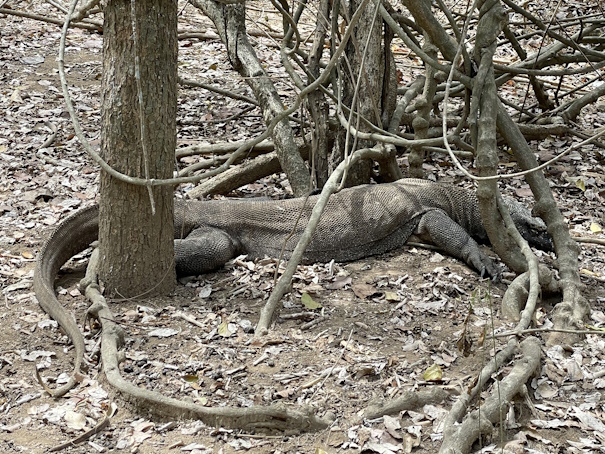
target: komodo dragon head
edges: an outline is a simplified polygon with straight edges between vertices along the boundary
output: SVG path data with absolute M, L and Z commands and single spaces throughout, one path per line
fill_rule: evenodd
M 506 197 L 505 202 L 509 210 L 511 216 L 519 232 L 530 245 L 538 249 L 549 252 L 554 250 L 552 241 L 545 224 L 541 219 L 532 215 L 531 211 L 522 204 L 511 198 Z

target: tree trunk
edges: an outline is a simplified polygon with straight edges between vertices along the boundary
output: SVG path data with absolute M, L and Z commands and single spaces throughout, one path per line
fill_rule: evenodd
M 394 109 L 395 98 L 383 99 L 383 88 L 393 78 L 394 68 L 385 63 L 385 58 L 391 50 L 384 47 L 382 19 L 375 16 L 376 6 L 375 2 L 369 2 L 347 46 L 346 54 L 350 65 L 343 64 L 342 69 L 343 103 L 372 123 L 381 127 L 383 119 L 387 121 L 386 126 Z M 373 146 L 372 142 L 349 140 L 348 150 L 345 150 L 346 143 L 345 134 L 342 130 L 337 136 L 335 147 L 331 162 L 334 169 L 343 158 L 345 151 L 350 153 L 356 149 Z M 349 169 L 345 184 L 351 186 L 368 183 L 372 175 L 372 161 L 364 160 Z M 369 131 L 369 127 L 359 120 L 356 114 L 350 117 L 353 126 L 363 132 Z M 362 2 L 358 0 L 351 0 L 348 4 L 347 19 L 351 18 Z M 389 67 L 393 74 L 385 74 L 385 67 Z M 385 96 L 390 93 L 385 92 Z
M 105 9 L 102 96 L 102 156 L 113 168 L 128 175 L 158 179 L 172 177 L 176 134 L 177 67 L 177 3 L 166 0 L 140 0 L 136 2 L 136 28 L 139 48 L 135 51 L 130 2 L 109 0 Z M 99 233 L 101 261 L 100 274 L 108 294 L 129 297 L 140 295 L 165 294 L 172 290 L 175 284 L 173 233 L 173 188 L 168 186 L 153 187 L 154 215 L 149 193 L 146 187 L 127 184 L 101 171 Z M 139 96 L 135 74 L 135 55 L 139 56 L 140 80 L 143 108 L 139 109 Z M 144 123 L 145 157 L 141 140 L 141 111 Z
M 313 121 L 312 136 L 312 151 L 309 161 L 311 165 L 316 188 L 323 188 L 329 177 L 329 153 L 333 143 L 332 134 L 329 129 L 329 112 L 330 106 L 322 90 L 318 89 L 308 95 L 308 108 Z M 330 23 L 330 11 L 332 6 L 330 0 L 319 1 L 313 45 L 309 53 L 308 69 L 310 76 L 308 80 L 309 85 L 320 76 L 321 71 L 320 62 L 324 51 L 325 41 Z
M 252 90 L 262 110 L 264 122 L 268 124 L 285 109 L 278 92 L 271 79 L 267 74 L 247 37 L 245 22 L 245 4 L 224 4 L 210 0 L 191 0 L 192 4 L 202 10 L 215 25 L 218 33 L 227 49 L 229 59 L 234 69 L 242 75 Z M 289 121 L 286 117 L 276 125 L 273 131 L 272 136 L 276 151 L 282 170 L 286 173 L 293 192 L 295 196 L 303 196 L 309 192 L 309 171 L 299 152 Z

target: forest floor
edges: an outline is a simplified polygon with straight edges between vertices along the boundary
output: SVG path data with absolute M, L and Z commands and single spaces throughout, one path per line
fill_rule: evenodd
M 0 279 L 3 301 L 0 311 L 0 451 L 5 452 L 46 452 L 94 427 L 113 403 L 118 409 L 109 426 L 83 443 L 64 451 L 82 453 L 116 450 L 145 453 L 172 452 L 350 452 L 404 452 L 435 453 L 439 448 L 443 418 L 458 394 L 463 393 L 506 339 L 481 345 L 483 333 L 501 332 L 514 326 L 500 315 L 500 303 L 509 273 L 499 285 L 481 279 L 463 263 L 430 250 L 408 246 L 384 255 L 346 264 L 331 263 L 300 267 L 269 336 L 257 342 L 251 330 L 272 287 L 276 261 L 237 259 L 218 272 L 181 282 L 174 296 L 113 302 L 110 307 L 126 333 L 124 376 L 139 386 L 209 406 L 250 406 L 281 402 L 313 406 L 320 416 L 335 416 L 334 425 L 318 433 L 264 435 L 212 428 L 195 421 L 154 421 L 137 412 L 111 390 L 99 369 L 98 327 L 83 324 L 88 302 L 76 288 L 86 256 L 76 258 L 58 283 L 59 300 L 76 317 L 85 335 L 91 368 L 86 379 L 62 399 L 49 398 L 33 376 L 36 365 L 51 387 L 64 382 L 73 365 L 73 349 L 68 339 L 38 306 L 30 284 L 37 253 L 53 226 L 71 211 L 94 202 L 98 187 L 98 172 L 75 137 L 64 103 L 55 62 L 60 34 L 58 26 L 0 14 Z M 547 361 L 528 387 L 528 400 L 517 402 L 515 415 L 507 414 L 502 438 L 512 452 L 605 452 L 605 380 L 589 376 L 605 368 L 605 339 L 590 335 L 585 342 L 567 350 L 543 347 Z M 605 159 L 596 148 L 570 155 L 547 171 L 552 187 L 573 235 L 603 237 L 599 230 L 605 223 Z M 200 89 L 180 88 L 178 145 L 242 140 L 263 130 L 258 110 L 234 120 L 224 120 L 246 105 Z M 71 96 L 88 138 L 99 146 L 102 36 L 80 30 L 69 31 L 66 60 Z M 191 40 L 180 40 L 180 75 L 248 93 L 231 68 L 219 40 Z M 452 393 L 448 401 L 372 421 L 362 419 L 360 411 L 376 400 L 399 397 L 404 390 L 421 390 L 442 386 Z M 583 244 L 580 266 L 592 312 L 590 324 L 605 327 L 604 250 Z M 289 191 L 283 175 L 275 175 L 243 188 L 230 196 L 281 196 Z M 455 183 L 464 181 L 455 169 L 436 156 L 424 166 L 428 176 Z M 572 138 L 554 138 L 531 144 L 542 161 L 571 143 Z M 522 179 L 504 181 L 503 191 L 529 203 L 531 192 Z M 193 29 L 208 29 L 207 22 L 189 7 L 183 15 L 183 24 Z M 582 117 L 588 129 L 605 124 L 605 109 L 594 109 Z M 555 299 L 544 301 L 536 315 L 536 326 L 547 327 Z M 258 51 L 268 68 L 278 67 L 278 52 L 259 43 Z M 9 2 L 12 8 L 44 13 L 49 5 L 38 2 Z M 436 363 L 444 373 L 440 382 L 424 380 L 425 370 Z M 474 341 L 467 357 L 456 348 L 462 333 Z M 53 145 L 40 149 L 49 132 L 46 120 L 59 128 Z M 483 441 L 483 452 L 499 452 L 500 435 Z M 304 293 L 322 306 L 311 310 L 301 301 Z M 552 264 L 552 255 L 536 252 L 544 263 Z M 513 167 L 503 153 L 502 169 Z

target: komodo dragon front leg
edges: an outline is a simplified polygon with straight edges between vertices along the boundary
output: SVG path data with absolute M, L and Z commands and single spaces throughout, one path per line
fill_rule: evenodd
M 465 229 L 453 220 L 450 216 L 440 209 L 434 209 L 426 212 L 421 216 L 416 230 L 416 234 L 444 250 L 449 255 L 462 260 L 480 273 L 481 277 L 487 275 L 493 278 L 499 278 L 501 271 L 491 258 L 486 255 L 480 248 L 478 244 L 469 234 Z

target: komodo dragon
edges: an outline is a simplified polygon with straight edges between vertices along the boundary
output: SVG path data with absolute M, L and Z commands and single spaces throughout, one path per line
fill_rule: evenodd
M 463 260 L 483 275 L 498 276 L 499 269 L 474 241 L 487 242 L 488 238 L 482 224 L 476 197 L 473 191 L 449 185 L 414 179 L 403 179 L 389 184 L 359 186 L 343 190 L 331 197 L 303 258 L 303 262 L 349 261 L 385 252 L 403 245 L 413 233 L 430 241 L 450 255 Z M 304 204 L 304 198 L 266 201 L 221 200 L 217 201 L 175 201 L 175 239 L 175 249 L 177 275 L 195 275 L 216 269 L 238 254 L 247 254 L 252 258 L 267 256 L 278 257 L 287 238 L 283 257 L 289 257 L 304 229 L 317 196 L 310 196 Z M 77 325 L 59 303 L 54 292 L 54 281 L 61 266 L 72 256 L 88 247 L 98 236 L 98 207 L 92 206 L 78 211 L 64 220 L 51 235 L 40 251 L 34 274 L 34 290 L 41 307 L 62 326 L 76 344 L 76 357 L 81 359 L 84 349 L 83 340 L 76 341 Z M 530 244 L 544 250 L 550 250 L 552 246 L 541 220 L 532 217 L 528 209 L 510 200 L 508 205 L 517 227 Z M 80 365 L 77 359 L 76 372 Z

